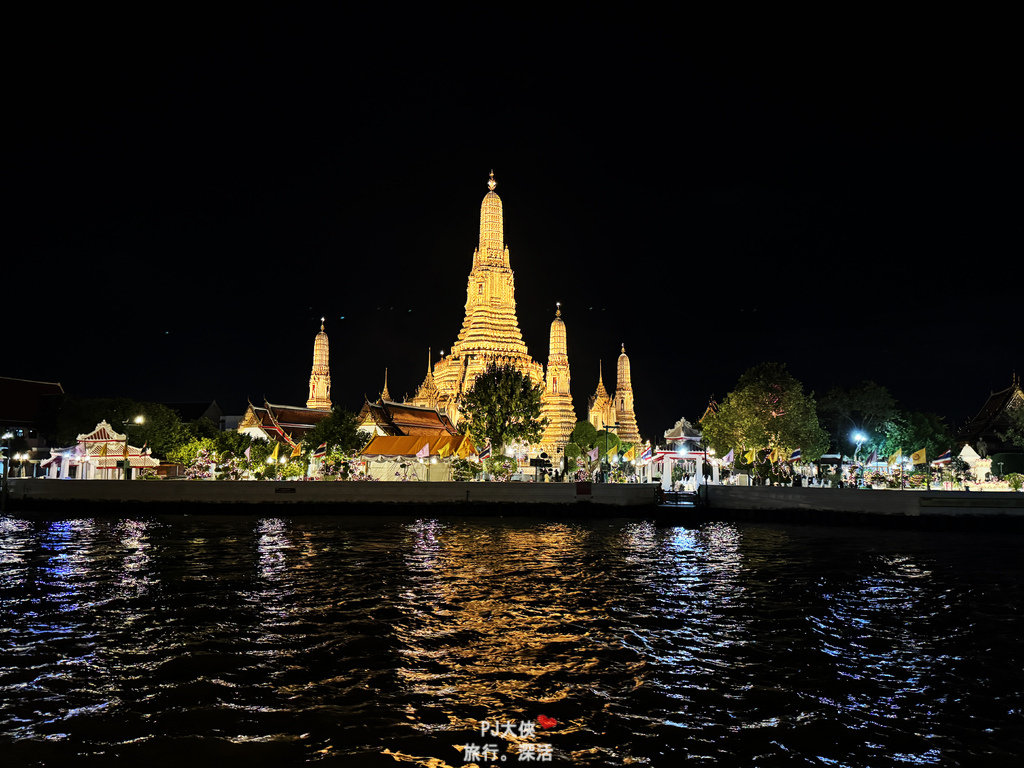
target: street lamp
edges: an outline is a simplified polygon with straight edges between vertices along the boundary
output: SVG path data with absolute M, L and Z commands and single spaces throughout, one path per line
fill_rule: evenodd
M 852 435 L 852 438 L 856 444 L 854 455 L 854 463 L 858 463 L 858 453 L 863 443 L 867 441 L 867 436 L 860 432 L 857 432 Z M 859 485 L 863 483 L 863 466 L 859 467 L 860 477 L 860 481 Z
M 604 429 L 605 433 L 605 449 L 602 464 L 606 469 L 603 474 L 603 482 L 607 483 L 610 475 L 610 463 L 608 459 L 608 454 L 609 450 L 608 439 L 609 431 L 613 429 L 617 431 L 618 427 L 617 426 L 605 425 Z

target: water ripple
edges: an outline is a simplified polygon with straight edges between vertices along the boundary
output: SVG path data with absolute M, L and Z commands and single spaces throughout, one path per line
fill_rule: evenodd
M 1013 541 L 982 535 L 898 534 L 822 528 L 712 524 L 694 528 L 660 528 L 649 522 L 545 522 L 508 520 L 186 517 L 0 520 L 0 745 L 7 765 L 43 765 L 91 757 L 104 764 L 245 762 L 258 765 L 338 760 L 346 765 L 459 764 L 465 745 L 484 744 L 480 724 L 491 721 L 533 722 L 541 713 L 558 721 L 551 730 L 499 741 L 509 761 L 537 745 L 551 745 L 553 761 L 584 765 L 659 765 L 685 757 L 700 763 L 779 765 L 977 764 L 978 757 L 1023 754 L 1024 666 L 1021 649 L 1023 569 Z

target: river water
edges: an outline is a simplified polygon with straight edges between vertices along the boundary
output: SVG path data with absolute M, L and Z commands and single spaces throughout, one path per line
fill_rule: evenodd
M 460 766 L 547 762 L 556 765 L 752 765 L 760 766 L 1009 765 L 1024 752 L 1024 563 L 1019 535 L 722 523 L 664 528 L 641 520 L 553 521 L 530 519 L 183 516 L 0 519 L 0 765 L 229 765 Z

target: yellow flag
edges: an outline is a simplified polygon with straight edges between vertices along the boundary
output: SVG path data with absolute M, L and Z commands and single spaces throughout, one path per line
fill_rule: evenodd
M 778 448 L 772 450 L 769 454 L 768 458 L 770 463 L 776 463 L 778 460 Z
M 635 446 L 632 446 L 624 455 L 624 461 L 632 461 L 635 457 Z
M 926 464 L 926 449 L 922 448 L 912 454 L 911 458 L 914 465 L 922 464 Z
M 899 449 L 888 458 L 888 466 L 892 467 L 891 466 L 902 458 L 902 451 L 903 450 Z
M 450 443 L 446 443 L 438 449 L 438 458 L 444 458 L 449 451 L 451 447 Z
M 611 456 L 617 453 L 618 449 L 617 447 L 613 446 L 608 450 L 608 451 L 606 455 Z
M 291 458 L 295 458 L 301 456 L 301 444 L 296 443 L 291 454 Z
M 276 463 L 278 459 L 278 455 L 280 446 L 280 443 L 275 443 L 273 451 L 270 458 Z
M 756 450 L 752 450 L 747 451 L 744 455 L 744 459 L 745 463 L 749 464 L 753 464 L 755 460 L 756 456 Z

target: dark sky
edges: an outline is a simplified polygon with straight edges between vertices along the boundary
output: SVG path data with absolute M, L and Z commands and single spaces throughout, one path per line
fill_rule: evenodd
M 2 375 L 60 381 L 68 393 L 162 400 L 217 400 L 227 412 L 242 412 L 246 400 L 304 404 L 319 318 L 327 316 L 334 400 L 354 410 L 379 392 L 387 366 L 391 395 L 412 394 L 425 375 L 428 348 L 449 350 L 459 331 L 487 173 L 494 168 L 504 209 L 521 328 L 532 356 L 545 362 L 555 301 L 562 301 L 577 410 L 582 417 L 602 359 L 608 384 L 622 343 L 631 358 L 638 424 L 645 437 L 657 437 L 680 417 L 699 418 L 712 394 L 720 401 L 750 365 L 781 360 L 812 391 L 876 380 L 909 409 L 939 411 L 955 427 L 1023 370 L 1020 297 L 1021 130 L 1011 56 L 997 47 L 871 50 L 713 48 L 660 31 L 657 19 L 587 31 L 542 25 L 447 33 L 443 17 L 421 30 L 384 27 L 257 6 L 243 15 L 164 18 L 68 18 L 24 27 L 7 106 L 17 137 L 7 145 L 9 247 L 2 260 L 7 324 Z

